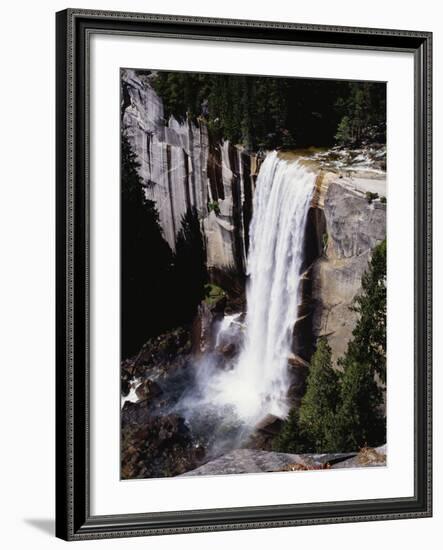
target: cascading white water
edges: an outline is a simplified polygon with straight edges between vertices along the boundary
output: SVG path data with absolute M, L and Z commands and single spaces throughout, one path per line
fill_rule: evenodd
M 236 363 L 231 370 L 217 373 L 206 385 L 206 400 L 216 406 L 233 408 L 237 416 L 247 425 L 252 425 L 267 414 L 285 417 L 288 411 L 287 394 L 289 384 L 287 363 L 291 350 L 293 329 L 300 300 L 300 285 L 304 238 L 307 215 L 314 188 L 315 176 L 297 161 L 289 162 L 280 159 L 275 151 L 265 158 L 258 177 L 253 205 L 253 216 L 250 228 L 250 244 L 247 269 L 249 277 L 247 293 L 247 308 L 243 346 Z

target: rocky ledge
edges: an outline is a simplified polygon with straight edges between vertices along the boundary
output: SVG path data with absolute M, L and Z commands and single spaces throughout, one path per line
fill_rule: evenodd
M 386 466 L 386 445 L 375 449 L 366 448 L 357 453 L 300 454 L 281 453 L 277 452 L 248 449 L 237 449 L 215 459 L 191 471 L 181 474 L 185 476 L 214 475 L 222 475 L 248 473 L 319 470 L 335 468 L 353 468 L 371 466 Z

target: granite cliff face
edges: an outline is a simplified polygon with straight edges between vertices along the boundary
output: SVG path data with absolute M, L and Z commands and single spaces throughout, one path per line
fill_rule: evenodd
M 368 201 L 365 189 L 378 188 L 381 196 L 385 196 L 385 179 L 383 174 L 378 174 L 376 180 L 369 178 L 342 177 L 332 173 L 327 173 L 320 176 L 318 190 L 313 206 L 316 211 L 311 218 L 311 233 L 317 236 L 317 253 L 321 249 L 317 258 L 312 261 L 307 269 L 307 280 L 304 306 L 309 314 L 309 327 L 313 340 L 326 335 L 335 359 L 344 353 L 356 322 L 356 313 L 350 309 L 354 299 L 361 287 L 361 278 L 368 266 L 372 249 L 386 237 L 386 204 L 378 200 Z M 354 185 L 357 178 L 359 186 Z
M 165 239 L 174 251 L 183 216 L 191 208 L 196 208 L 206 241 L 207 265 L 209 269 L 234 269 L 243 274 L 248 244 L 248 230 L 252 209 L 252 199 L 259 161 L 256 155 L 248 154 L 227 141 L 220 143 L 211 142 L 206 125 L 202 122 L 179 122 L 172 117 L 165 123 L 162 101 L 151 86 L 148 77 L 137 75 L 133 70 L 122 70 L 122 127 L 126 134 L 140 164 L 139 172 L 143 180 L 146 198 L 155 201 Z

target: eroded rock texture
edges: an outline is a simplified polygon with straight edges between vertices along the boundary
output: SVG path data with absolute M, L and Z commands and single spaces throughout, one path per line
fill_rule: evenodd
M 259 164 L 256 155 L 250 155 L 226 141 L 222 143 L 212 143 L 205 123 L 198 121 L 179 122 L 172 117 L 165 122 L 162 101 L 150 85 L 149 77 L 138 75 L 133 70 L 125 69 L 122 73 L 122 128 L 125 132 L 140 164 L 139 173 L 143 180 L 146 197 L 156 203 L 164 236 L 170 246 L 174 250 L 182 219 L 189 208 L 196 207 L 206 241 L 207 263 L 209 269 L 234 269 L 240 273 L 244 273 L 248 241 L 248 229 L 252 211 L 253 190 Z
M 252 473 L 267 472 L 315 470 L 326 469 L 339 462 L 355 456 L 355 453 L 317 454 L 295 454 L 274 452 L 248 449 L 237 449 L 188 472 L 182 475 L 189 476 L 224 474 Z
M 341 179 L 329 173 L 322 190 L 323 196 L 316 207 L 323 211 L 322 227 L 323 231 L 323 250 L 321 256 L 310 265 L 311 288 L 309 297 L 312 314 L 312 337 L 327 336 L 334 358 L 344 354 L 356 322 L 356 313 L 350 309 L 355 297 L 361 289 L 361 279 L 364 272 L 368 267 L 372 249 L 386 237 L 386 205 L 377 200 L 369 203 L 364 193 L 353 189 L 348 180 Z

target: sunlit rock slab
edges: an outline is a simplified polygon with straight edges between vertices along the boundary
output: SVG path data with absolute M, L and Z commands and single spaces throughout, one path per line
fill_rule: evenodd
M 351 458 L 356 455 L 353 453 L 317 454 L 295 454 L 263 451 L 248 449 L 238 449 L 228 453 L 197 468 L 182 475 L 187 476 L 251 473 L 323 469 L 327 464 L 331 464 Z

